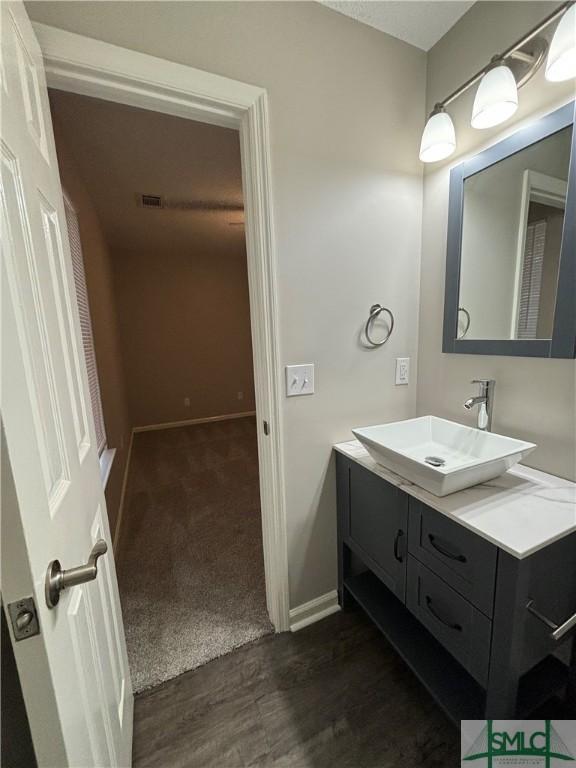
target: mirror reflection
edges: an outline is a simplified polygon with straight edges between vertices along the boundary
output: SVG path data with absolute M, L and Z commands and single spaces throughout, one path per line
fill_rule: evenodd
M 458 337 L 470 339 L 550 339 L 552 335 L 560 254 L 567 190 L 572 130 L 570 126 L 465 179 L 464 184 L 461 261 L 458 324 Z

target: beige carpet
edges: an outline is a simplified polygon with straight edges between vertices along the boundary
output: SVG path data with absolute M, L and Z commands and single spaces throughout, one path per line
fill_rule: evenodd
M 266 610 L 258 481 L 258 469 L 255 418 L 248 418 L 135 434 L 133 445 L 117 564 L 133 687 L 136 692 L 154 686 L 272 631 Z

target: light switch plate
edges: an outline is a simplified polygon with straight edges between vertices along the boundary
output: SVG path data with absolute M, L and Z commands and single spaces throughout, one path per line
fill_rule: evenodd
M 286 393 L 287 397 L 314 394 L 314 364 L 302 364 L 300 365 L 290 365 L 286 366 Z
M 396 368 L 395 385 L 407 385 L 409 382 L 410 358 L 396 358 Z

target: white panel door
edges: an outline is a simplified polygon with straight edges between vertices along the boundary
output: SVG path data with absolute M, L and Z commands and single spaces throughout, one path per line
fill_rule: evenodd
M 2 53 L 0 94 L 2 109 L 1 149 L 2 283 L 2 418 L 14 491 L 3 527 L 4 541 L 15 542 L 3 551 L 3 600 L 6 604 L 33 592 L 39 614 L 41 635 L 13 643 L 38 761 L 41 766 L 130 766 L 133 701 L 109 526 L 102 487 L 73 280 L 73 275 L 41 53 L 22 3 L 0 2 L 2 17 Z M 44 584 L 48 563 L 57 558 L 65 569 L 85 563 L 96 540 L 103 538 L 109 551 L 99 559 L 97 579 L 65 590 L 54 609 L 47 608 Z

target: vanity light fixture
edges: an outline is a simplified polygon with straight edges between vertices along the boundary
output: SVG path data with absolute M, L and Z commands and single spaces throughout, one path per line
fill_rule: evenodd
M 548 51 L 548 42 L 539 34 L 554 21 L 560 20 L 551 43 L 546 64 L 546 78 L 550 81 L 562 81 L 576 76 L 576 6 L 574 0 L 567 0 L 521 38 L 499 55 L 493 57 L 489 63 L 442 101 L 437 103 L 426 124 L 422 137 L 419 156 L 422 162 L 436 162 L 452 155 L 456 145 L 454 125 L 446 110 L 447 106 L 479 82 L 472 112 L 471 124 L 474 128 L 483 129 L 498 125 L 512 116 L 518 107 L 518 91 L 534 74 L 543 63 Z
M 556 29 L 551 43 L 546 66 L 545 76 L 548 81 L 557 82 L 576 77 L 576 5 L 571 5 L 561 19 Z
M 419 156 L 421 161 L 426 162 L 435 162 L 446 158 L 454 152 L 456 146 L 455 129 L 451 118 L 441 105 L 436 105 L 426 124 L 422 137 Z
M 516 110 L 518 106 L 518 90 L 516 80 L 511 70 L 500 57 L 492 61 L 490 68 L 481 79 L 474 101 L 471 122 L 472 128 L 483 129 L 495 126 L 507 120 Z

